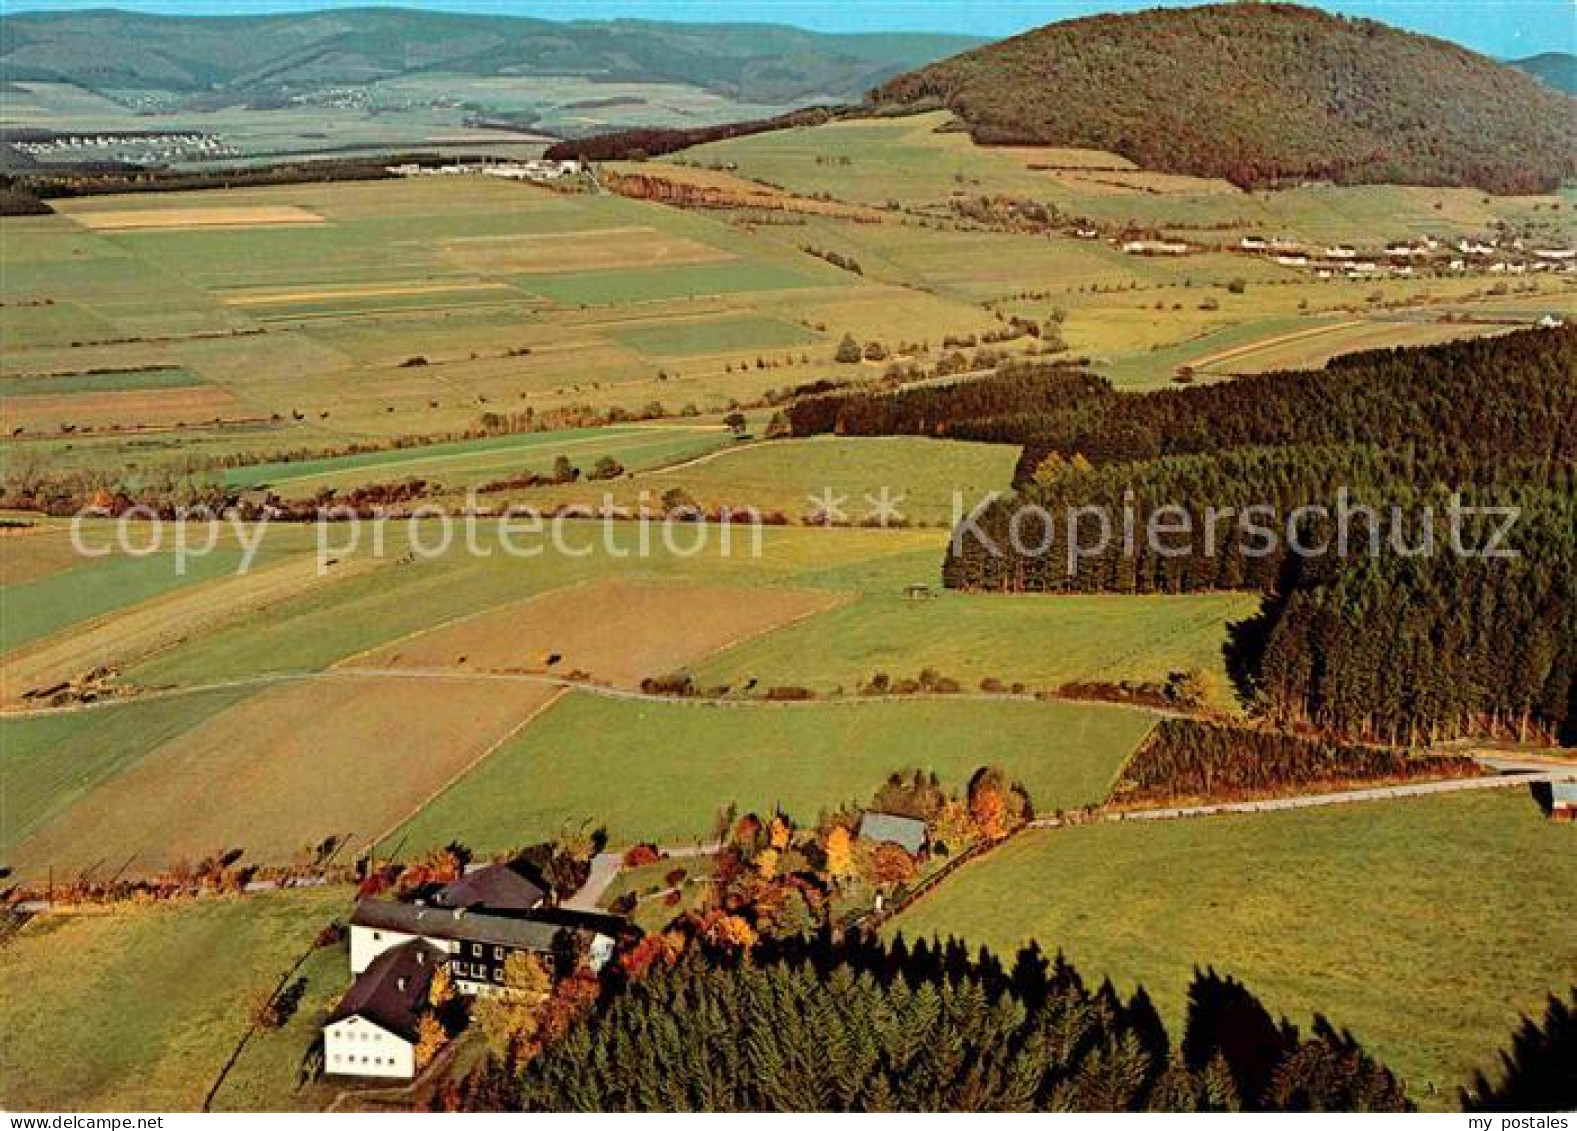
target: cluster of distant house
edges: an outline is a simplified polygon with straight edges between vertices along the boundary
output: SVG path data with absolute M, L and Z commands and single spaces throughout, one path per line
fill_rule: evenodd
M 477 163 L 447 163 L 439 165 L 426 165 L 412 162 L 387 167 L 387 171 L 394 175 L 405 177 L 481 175 L 510 180 L 522 180 L 538 182 L 550 182 L 577 175 L 582 171 L 578 160 L 552 160 L 536 158 L 526 160 Z
M 1430 236 L 1411 242 L 1391 242 L 1379 251 L 1362 251 L 1349 245 L 1310 246 L 1300 241 L 1277 237 L 1243 236 L 1231 250 L 1247 254 L 1265 257 L 1282 266 L 1313 270 L 1322 280 L 1343 277 L 1351 279 L 1412 276 L 1422 269 L 1455 273 L 1479 272 L 1514 275 L 1545 273 L 1577 274 L 1577 248 L 1531 246 L 1519 238 L 1493 242 L 1464 238 L 1450 246 Z M 1153 257 L 1179 257 L 1209 249 L 1182 240 L 1167 238 L 1139 238 L 1123 240 L 1117 245 L 1124 254 Z M 1077 237 L 1094 240 L 1102 234 L 1094 228 L 1076 230 Z
M 1450 246 L 1430 236 L 1414 241 L 1388 243 L 1380 252 L 1363 252 L 1345 243 L 1313 248 L 1293 240 L 1270 237 L 1244 236 L 1238 241 L 1237 251 L 1269 257 L 1280 265 L 1314 270 L 1320 278 L 1333 278 L 1339 275 L 1349 278 L 1414 275 L 1419 268 L 1461 273 L 1484 271 L 1493 274 L 1521 274 L 1551 272 L 1577 273 L 1577 248 L 1530 247 L 1520 238 L 1501 243 L 1464 238 Z
M 240 151 L 216 135 L 202 132 L 129 132 L 58 133 L 51 136 L 11 140 L 10 145 L 20 152 L 36 159 L 46 160 L 52 157 L 85 157 L 108 158 L 142 164 L 197 161 L 239 156 Z
M 510 864 L 473 866 L 430 898 L 410 903 L 369 897 L 358 902 L 349 922 L 349 955 L 354 983 L 324 1025 L 324 1070 L 333 1075 L 394 1079 L 415 1077 L 419 1019 L 427 1009 L 432 978 L 445 968 L 458 994 L 472 997 L 506 992 L 506 963 L 513 954 L 534 955 L 550 974 L 564 976 L 583 964 L 597 971 L 611 958 L 624 921 L 612 916 L 548 906 L 545 888 Z

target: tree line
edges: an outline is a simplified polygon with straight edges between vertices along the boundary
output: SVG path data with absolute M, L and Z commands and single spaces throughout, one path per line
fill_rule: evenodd
M 1399 750 L 1196 719 L 1162 719 L 1124 766 L 1112 791 L 1112 802 L 1121 805 L 1199 801 L 1229 801 L 1283 794 L 1292 789 L 1319 789 L 1354 784 L 1472 776 L 1480 772 L 1473 759 L 1460 755 L 1409 755 Z
M 1372 352 L 1340 358 L 1318 373 L 1276 373 L 1205 387 L 1127 395 L 1087 384 L 1060 405 L 1043 399 L 1017 418 L 994 401 L 980 420 L 947 421 L 948 434 L 999 431 L 1011 421 L 1024 448 L 1015 473 L 1015 493 L 996 500 L 957 532 L 944 562 L 944 584 L 971 590 L 1175 593 L 1247 589 L 1265 594 L 1260 613 L 1234 630 L 1229 654 L 1242 691 L 1267 718 L 1371 741 L 1423 742 L 1465 734 L 1570 739 L 1577 724 L 1577 409 L 1577 329 L 1567 327 L 1422 348 Z

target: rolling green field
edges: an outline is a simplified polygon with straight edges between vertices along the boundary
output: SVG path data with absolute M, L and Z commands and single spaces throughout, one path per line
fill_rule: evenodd
M 560 454 L 588 472 L 603 455 L 615 458 L 628 468 L 637 469 L 695 457 L 721 448 L 733 440 L 720 425 L 691 426 L 678 425 L 628 426 L 519 434 L 323 459 L 255 465 L 227 471 L 225 482 L 238 487 L 273 489 L 285 497 L 311 496 L 326 488 L 352 489 L 359 485 L 417 477 L 436 482 L 451 490 L 481 485 L 489 481 L 526 472 L 548 475 Z
M 222 689 L 174 698 L 127 704 L 103 709 L 0 720 L 0 795 L 5 799 L 0 821 L 0 852 L 7 856 L 17 845 L 99 785 L 130 766 L 164 742 L 188 730 L 241 699 L 246 692 L 239 689 Z M 111 873 L 125 862 L 104 860 L 105 872 Z
M 985 675 L 1046 690 L 1070 679 L 1160 679 L 1184 667 L 1217 668 L 1225 622 L 1253 604 L 1244 598 L 1000 598 L 943 594 L 923 603 L 904 599 L 907 584 L 935 581 L 945 531 L 776 528 L 738 533 L 733 554 L 716 541 L 694 556 L 650 531 L 651 557 L 630 561 L 644 535 L 633 523 L 566 525 L 584 553 L 472 556 L 458 539 L 446 555 L 410 560 L 404 526 L 388 531 L 380 558 L 371 534 L 332 530 L 324 550 L 342 563 L 316 578 L 302 527 L 275 526 L 267 553 L 280 564 L 254 577 L 216 577 L 185 595 L 152 595 L 106 611 L 82 639 L 81 665 L 110 664 L 130 690 L 160 691 L 160 696 L 0 721 L 7 806 L 1 851 L 31 878 L 51 868 L 147 869 L 220 840 L 260 862 L 285 862 L 305 840 L 351 829 L 364 838 L 418 810 L 417 831 L 446 825 L 457 803 L 489 847 L 550 836 L 566 820 L 595 819 L 629 838 L 698 836 L 727 794 L 748 805 L 786 804 L 805 811 L 864 797 L 928 738 L 926 761 L 952 777 L 998 757 L 1028 780 L 1037 803 L 1053 808 L 1101 799 L 1117 760 L 1148 724 L 1143 714 L 1098 706 L 971 699 Z M 550 597 L 571 616 L 583 592 L 588 616 L 610 630 L 568 648 L 593 675 L 627 670 L 619 687 L 657 671 L 607 649 L 653 634 L 689 600 L 708 605 L 662 638 L 675 659 L 645 662 L 688 667 L 703 686 L 729 682 L 739 697 L 793 684 L 852 698 L 802 707 L 611 704 L 579 694 L 537 716 L 549 686 L 507 683 L 483 700 L 464 660 L 418 644 L 419 633 L 475 624 L 466 652 L 501 647 L 500 657 L 542 655 L 569 639 L 522 600 Z M 343 789 L 299 795 L 299 777 L 311 759 L 352 758 L 362 740 L 386 760 L 427 734 L 422 770 L 379 777 L 403 788 L 362 797 L 362 814 L 347 809 Z M 872 703 L 851 697 L 879 669 L 900 680 L 931 667 L 962 682 L 959 701 Z M 210 807 L 181 837 L 150 838 L 145 824 L 201 795 Z M 248 595 L 282 569 L 303 573 L 264 603 Z M 69 673 L 74 636 L 47 640 L 55 671 Z M 46 575 L 31 586 L 74 586 L 78 570 L 119 568 L 109 562 Z M 770 613 L 788 590 L 809 591 L 804 613 Z M 526 766 L 526 801 L 491 791 Z M 649 785 L 629 791 L 631 766 L 655 775 Z M 726 628 L 753 618 L 764 628 L 731 635 Z M 693 758 L 670 766 L 659 754 L 670 747 Z M 497 524 L 481 522 L 475 536 L 484 546 Z M 402 722 L 393 703 L 422 705 Z M 14 677 L 31 648 L 8 656 Z M 729 752 L 731 731 L 741 728 L 737 757 Z M 603 760 L 588 779 L 586 758 Z
M 317 931 L 346 910 L 350 892 L 329 888 L 153 906 L 127 906 L 106 913 L 37 918 L 6 944 L 7 977 L 0 989 L 0 1096 L 10 1110 L 196 1110 L 247 1027 L 252 999 L 272 987 L 310 947 Z M 295 1081 L 293 1062 L 285 1080 L 271 1079 L 260 1090 L 274 1100 L 287 1095 Z M 315 978 L 341 991 L 349 978 L 341 965 L 337 975 L 315 963 Z M 276 1058 L 283 1069 L 289 1051 Z M 306 1037 L 299 1026 L 290 1037 Z
M 669 489 L 683 489 L 706 510 L 718 506 L 750 506 L 763 513 L 780 512 L 794 522 L 816 513 L 829 490 L 847 522 L 858 523 L 870 515 L 884 488 L 897 511 L 888 521 L 951 527 L 955 517 L 955 491 L 966 511 L 993 492 L 1002 491 L 1010 481 L 1017 447 L 911 437 L 817 437 L 800 440 L 779 440 L 742 446 L 615 482 L 543 487 L 508 494 L 509 499 L 547 507 L 562 503 L 600 505 L 607 496 L 620 506 L 635 507 L 644 491 L 653 506 Z
M 1046 811 L 1102 800 L 1121 762 L 1147 731 L 1151 720 L 1141 713 L 1113 708 L 1052 703 L 885 702 L 741 707 L 623 702 L 582 693 L 571 695 L 434 801 L 400 833 L 411 852 L 457 839 L 483 852 L 500 850 L 553 836 L 566 827 L 605 826 L 614 845 L 650 839 L 669 845 L 706 841 L 720 808 L 732 802 L 743 812 L 779 808 L 808 823 L 822 810 L 866 801 L 892 772 L 915 768 L 933 769 L 949 788 L 960 788 L 981 765 L 1000 764 L 1025 784 L 1036 807 Z
M 881 671 L 898 680 L 930 667 L 972 689 L 988 677 L 1050 691 L 1069 681 L 1160 681 L 1170 672 L 1197 669 L 1214 677 L 1218 706 L 1230 709 L 1232 702 L 1221 649 L 1228 623 L 1248 617 L 1259 605 L 1252 594 L 1169 596 L 1001 595 L 940 592 L 929 601 L 911 601 L 896 584 L 867 590 L 858 601 L 718 655 L 698 667 L 696 677 L 702 684 L 758 682 L 763 686 L 800 682 L 823 692 L 837 687 L 851 691 Z
M 888 927 L 909 937 L 958 935 L 1005 953 L 1033 938 L 1049 953 L 1061 949 L 1087 978 L 1111 977 L 1123 993 L 1143 983 L 1172 1027 L 1181 1021 L 1191 970 L 1210 966 L 1244 981 L 1271 1011 L 1305 1027 L 1316 1012 L 1347 1029 L 1404 1078 L 1414 1100 L 1426 1109 L 1455 1106 L 1455 1091 L 1478 1067 L 1491 1067 L 1522 1013 L 1542 1014 L 1544 995 L 1567 989 L 1577 968 L 1577 935 L 1567 928 L 1577 915 L 1577 830 L 1550 823 L 1524 790 L 1407 800 L 1314 810 L 1165 822 L 1111 823 L 1026 834 L 947 881 Z

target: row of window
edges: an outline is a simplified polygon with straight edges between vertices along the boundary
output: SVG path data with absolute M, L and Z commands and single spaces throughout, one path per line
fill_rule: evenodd
M 332 1056 L 332 1064 L 368 1064 L 392 1067 L 395 1063 L 394 1058 L 359 1056 L 348 1055 L 344 1056 L 337 1053 Z
M 475 982 L 479 981 L 484 982 L 488 980 L 489 974 L 488 968 L 485 964 L 464 962 L 452 958 L 449 964 L 452 972 L 456 978 Z M 504 971 L 502 967 L 495 967 L 490 974 L 494 983 L 503 984 L 504 980 Z

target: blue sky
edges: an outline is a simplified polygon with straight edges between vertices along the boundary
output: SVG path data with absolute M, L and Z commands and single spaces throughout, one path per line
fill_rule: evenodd
M 783 23 L 829 31 L 896 30 L 952 31 L 997 37 L 1056 20 L 1101 11 L 1132 10 L 1180 0 L 422 0 L 403 3 L 375 0 L 0 0 L 0 10 L 122 8 L 173 14 L 251 13 L 343 7 L 398 6 L 525 15 L 551 19 L 626 17 L 704 22 L 751 21 Z M 1319 6 L 1347 14 L 1371 17 L 1412 30 L 1451 39 L 1496 57 L 1513 57 L 1554 50 L 1577 52 L 1577 0 L 1321 0 Z

